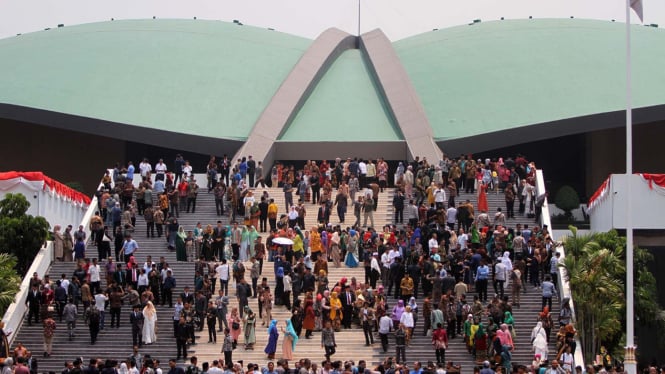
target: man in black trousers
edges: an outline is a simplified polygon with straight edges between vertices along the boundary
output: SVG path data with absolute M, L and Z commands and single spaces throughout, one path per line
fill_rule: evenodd
M 144 317 L 140 309 L 140 305 L 136 305 L 133 307 L 133 311 L 130 316 L 130 321 L 132 328 L 132 333 L 133 345 L 140 347 L 142 346 L 142 332 L 144 321 Z

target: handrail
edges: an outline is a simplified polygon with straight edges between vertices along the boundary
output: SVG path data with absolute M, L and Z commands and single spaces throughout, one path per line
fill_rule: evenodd
M 567 297 L 570 299 L 569 304 L 571 309 L 573 321 L 576 320 L 575 308 L 573 299 L 565 268 L 559 266 L 558 271 L 558 288 L 560 291 L 560 301 Z M 586 367 L 584 363 L 584 356 L 581 348 L 582 346 L 578 335 L 575 338 L 577 348 L 574 357 L 575 366 L 581 366 L 584 373 L 586 371 Z M 542 170 L 538 169 L 536 172 L 536 185 L 537 197 L 546 192 L 544 178 Z M 542 208 L 540 222 L 548 227 L 550 232 L 552 229 L 549 208 L 546 200 Z M 560 254 L 560 262 L 565 258 L 565 250 L 563 245 L 558 245 L 557 250 Z

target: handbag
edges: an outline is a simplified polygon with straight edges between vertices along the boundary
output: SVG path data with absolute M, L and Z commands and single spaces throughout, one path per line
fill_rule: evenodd
M 233 323 L 232 321 L 232 329 L 236 330 L 240 329 L 240 326 L 238 322 L 234 321 Z

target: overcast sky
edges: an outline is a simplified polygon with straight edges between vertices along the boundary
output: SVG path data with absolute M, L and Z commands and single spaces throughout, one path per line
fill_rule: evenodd
M 327 28 L 334 26 L 356 35 L 358 28 L 358 0 L 0 0 L 0 38 L 36 31 L 62 23 L 70 25 L 116 19 L 175 18 L 194 18 L 230 21 L 237 19 L 248 25 L 273 28 L 277 30 L 310 38 L 314 38 Z M 509 19 L 569 17 L 624 21 L 625 17 L 625 0 L 411 0 L 360 0 L 360 32 L 365 32 L 381 27 L 391 40 L 397 40 L 437 28 L 443 28 L 468 23 L 474 19 L 495 20 L 501 17 Z M 644 0 L 644 24 L 656 23 L 665 28 L 665 0 Z M 632 12 L 633 23 L 639 21 Z

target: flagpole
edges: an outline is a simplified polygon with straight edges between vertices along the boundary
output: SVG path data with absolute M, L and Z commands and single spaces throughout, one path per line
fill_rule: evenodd
M 357 24 L 358 28 L 357 32 L 357 36 L 360 36 L 360 30 L 361 12 L 361 2 L 362 1 L 358 0 L 358 19 Z
M 624 369 L 627 374 L 637 374 L 637 364 L 635 354 L 636 348 L 634 344 L 634 302 L 633 245 L 632 204 L 632 178 L 633 174 L 632 159 L 632 83 L 631 56 L 631 0 L 626 0 L 626 164 L 627 184 L 626 193 L 627 197 L 626 202 L 626 286 L 626 343 L 624 361 Z

